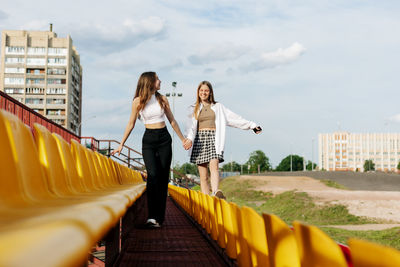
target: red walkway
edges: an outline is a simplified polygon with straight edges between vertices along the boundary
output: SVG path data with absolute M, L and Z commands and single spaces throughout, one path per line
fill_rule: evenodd
M 207 240 L 202 234 L 176 205 L 175 205 L 169 197 L 167 203 L 166 219 L 161 229 L 144 229 L 140 227 L 136 227 L 130 232 L 119 258 L 115 266 L 171 266 L 175 267 L 180 266 L 210 266 L 214 267 L 221 266 L 227 266 L 221 255 L 217 253 L 216 249 Z M 146 218 L 142 218 L 140 221 L 144 222 Z

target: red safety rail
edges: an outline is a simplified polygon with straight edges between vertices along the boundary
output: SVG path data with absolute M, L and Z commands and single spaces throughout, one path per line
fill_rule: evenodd
M 15 115 L 20 119 L 27 125 L 33 129 L 34 122 L 46 127 L 50 131 L 58 134 L 63 137 L 66 141 L 70 142 L 71 138 L 79 142 L 80 142 L 80 137 L 67 129 L 36 112 L 30 108 L 5 93 L 0 91 L 0 109 L 3 109 Z

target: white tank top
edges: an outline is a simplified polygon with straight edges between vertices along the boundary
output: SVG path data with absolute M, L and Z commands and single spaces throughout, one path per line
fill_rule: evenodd
M 162 109 L 158 101 L 155 96 L 155 94 L 153 94 L 150 99 L 147 103 L 145 107 L 139 113 L 140 116 L 140 120 L 142 120 L 144 124 L 152 124 L 161 122 L 165 122 L 165 116 L 164 109 Z

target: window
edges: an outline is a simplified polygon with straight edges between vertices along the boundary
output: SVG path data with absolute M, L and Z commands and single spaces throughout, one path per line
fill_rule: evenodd
M 27 78 L 26 81 L 27 84 L 44 84 L 44 78 Z
M 38 69 L 28 68 L 27 70 L 27 74 L 32 74 L 36 75 L 45 74 L 45 69 L 40 69 L 42 68 Z
M 66 59 L 64 58 L 48 58 L 48 65 L 66 65 Z
M 5 92 L 8 94 L 22 94 L 24 93 L 24 89 L 22 88 L 5 88 Z
M 11 47 L 6 47 L 5 50 L 5 54 L 16 54 L 21 55 L 25 54 L 25 47 L 19 46 L 9 46 Z
M 57 109 L 48 109 L 46 113 L 48 115 L 65 115 L 65 110 Z
M 48 79 L 47 82 L 47 84 L 66 84 L 66 79 Z
M 4 80 L 5 85 L 6 84 L 13 85 L 24 85 L 24 78 L 18 78 L 10 77 L 6 77 Z
M 46 53 L 46 48 L 44 47 L 28 47 L 28 55 L 45 55 Z
M 65 104 L 66 102 L 66 100 L 64 99 L 47 99 L 46 102 L 48 104 Z
M 45 58 L 27 58 L 27 65 L 45 65 Z
M 44 100 L 43 102 L 44 99 L 38 98 L 26 98 L 25 100 L 26 102 L 24 103 L 29 104 L 43 104 Z
M 44 88 L 26 88 L 26 94 L 44 94 Z
M 47 88 L 47 94 L 64 94 L 66 93 L 66 89 L 64 88 Z
M 47 74 L 52 75 L 65 75 L 66 73 L 66 69 L 60 68 L 50 68 L 47 70 Z
M 48 48 L 48 55 L 67 55 L 67 48 Z
M 5 73 L 24 73 L 25 69 L 23 68 L 5 68 Z
M 15 64 L 24 63 L 25 61 L 26 60 L 22 57 L 5 57 L 5 63 L 8 64 Z

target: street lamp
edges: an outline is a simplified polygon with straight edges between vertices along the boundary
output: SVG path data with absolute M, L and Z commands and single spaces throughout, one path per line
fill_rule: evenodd
M 166 97 L 172 97 L 172 112 L 175 116 L 175 98 L 178 97 L 182 97 L 183 94 L 181 93 L 175 93 L 175 89 L 176 89 L 177 82 L 172 82 L 172 92 L 170 93 L 166 93 Z M 176 132 L 172 131 L 172 161 L 171 176 L 171 180 L 173 180 L 174 159 L 174 139 L 175 133 Z

